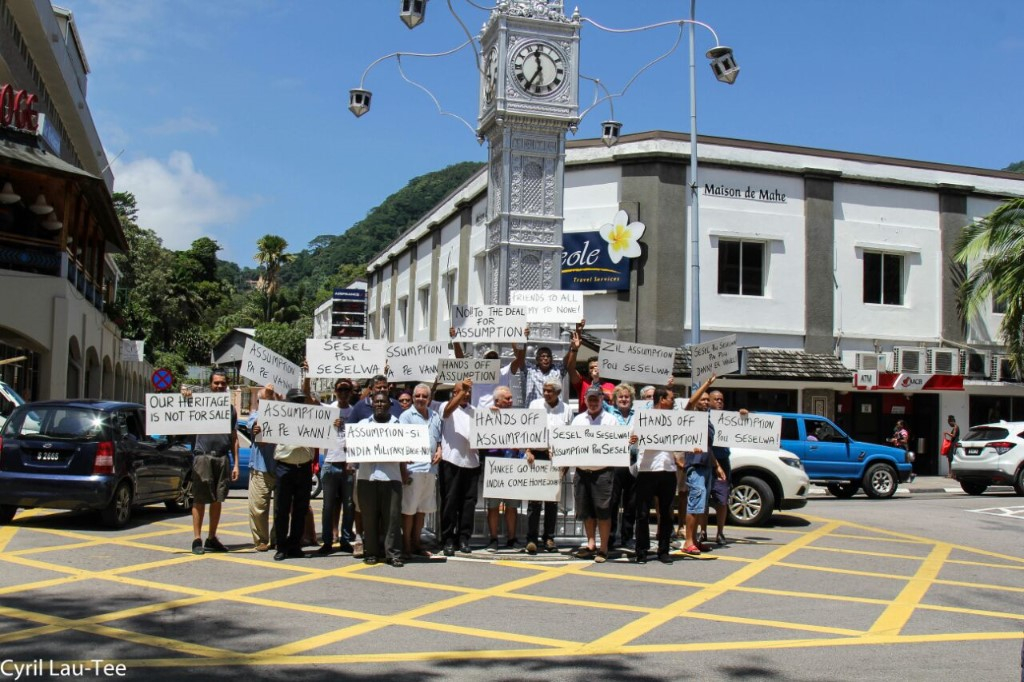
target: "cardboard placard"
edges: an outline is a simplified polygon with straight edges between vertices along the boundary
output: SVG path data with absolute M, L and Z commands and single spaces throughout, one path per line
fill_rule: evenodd
M 745 416 L 739 412 L 714 410 L 710 414 L 710 420 L 715 429 L 714 445 L 726 447 L 740 447 L 764 450 L 779 450 L 781 446 L 781 430 L 782 416 L 750 413 Z
M 273 384 L 276 392 L 283 394 L 290 388 L 299 388 L 301 381 L 301 368 L 295 364 L 250 338 L 246 340 L 241 361 L 240 375 L 253 381 L 260 385 Z
M 527 448 L 548 449 L 548 428 L 546 411 L 536 409 L 507 408 L 494 410 L 490 409 L 477 409 L 474 413 L 474 423 L 471 430 L 470 447 L 476 449 L 523 449 Z
M 337 446 L 337 430 L 333 424 L 334 420 L 340 418 L 340 408 L 324 405 L 312 405 L 260 399 L 258 419 L 261 430 L 256 440 L 260 442 L 331 449 Z
M 523 307 L 527 322 L 569 324 L 574 325 L 582 320 L 584 316 L 583 301 L 583 293 L 579 291 L 555 290 L 523 290 L 509 292 L 509 305 Z
M 694 451 L 696 447 L 703 451 L 708 451 L 708 412 L 685 411 L 670 409 L 637 410 L 634 422 L 634 428 L 638 438 L 638 450 Z
M 640 384 L 666 385 L 672 374 L 676 350 L 675 348 L 610 340 L 601 340 L 599 355 L 600 376 L 607 378 L 615 378 Z
M 459 358 L 439 358 L 437 366 L 437 381 L 442 384 L 454 384 L 468 377 L 476 384 L 498 384 L 500 377 L 500 367 L 501 361 L 497 359 Z
M 570 425 L 551 428 L 550 448 L 553 465 L 561 468 L 574 466 L 591 467 L 624 467 L 629 465 L 629 441 L 632 429 L 630 426 L 609 426 Z
M 419 342 L 417 343 L 392 343 L 387 345 L 386 352 L 387 376 L 389 382 L 433 382 L 438 372 L 437 364 L 440 358 L 448 354 L 447 343 L 437 342 Z
M 483 497 L 523 500 L 558 501 L 561 485 L 561 474 L 559 469 L 553 466 L 550 461 L 536 460 L 532 466 L 524 459 L 488 457 L 484 461 L 484 476 Z
M 375 462 L 399 462 L 430 463 L 433 454 L 429 447 L 428 427 L 424 425 L 367 422 L 346 425 L 346 458 L 348 463 Z
M 485 343 L 524 343 L 526 339 L 527 320 L 522 307 L 513 306 L 469 306 L 453 305 L 452 310 L 452 324 L 455 330 L 454 342 Z
M 720 376 L 738 371 L 739 367 L 736 340 L 737 335 L 733 334 L 691 347 L 691 379 L 694 384 L 701 385 L 713 374 Z
M 194 393 L 189 399 L 178 393 L 161 394 L 147 393 L 145 397 L 146 413 L 146 435 L 203 435 L 226 434 L 232 430 L 231 417 L 231 395 L 227 392 Z
M 310 378 L 349 378 L 353 379 L 366 378 L 384 374 L 387 341 L 320 339 L 306 339 L 306 356 Z

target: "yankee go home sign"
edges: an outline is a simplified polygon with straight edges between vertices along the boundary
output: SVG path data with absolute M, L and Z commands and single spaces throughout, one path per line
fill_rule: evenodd
M 776 189 L 757 188 L 749 185 L 745 188 L 733 187 L 722 184 L 705 183 L 703 196 L 714 196 L 726 198 L 734 198 L 773 203 L 786 203 L 786 194 Z

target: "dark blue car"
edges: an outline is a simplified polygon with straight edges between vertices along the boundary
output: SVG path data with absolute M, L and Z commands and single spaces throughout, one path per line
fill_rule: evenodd
M 13 411 L 0 433 L 0 524 L 10 523 L 19 508 L 46 508 L 76 510 L 98 510 L 104 523 L 113 528 L 128 524 L 133 507 L 162 502 L 172 511 L 187 511 L 191 506 L 191 454 L 187 448 L 145 435 L 145 408 L 140 404 L 95 400 L 54 400 L 21 405 Z

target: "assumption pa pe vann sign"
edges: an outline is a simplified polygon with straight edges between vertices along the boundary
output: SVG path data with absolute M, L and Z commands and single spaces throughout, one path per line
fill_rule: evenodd
M 641 255 L 640 239 L 645 232 L 645 224 L 638 222 L 630 223 L 625 211 L 617 211 L 612 222 L 601 226 L 598 231 L 574 232 L 564 232 L 561 262 L 561 289 L 566 290 L 624 290 L 629 288 L 629 275 L 631 260 Z

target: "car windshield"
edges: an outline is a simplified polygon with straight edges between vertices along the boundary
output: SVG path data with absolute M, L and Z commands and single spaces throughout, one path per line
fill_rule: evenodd
M 71 440 L 87 440 L 94 439 L 102 433 L 106 425 L 103 412 L 92 409 L 62 406 L 44 406 L 37 405 L 17 409 L 4 428 L 4 438 L 37 438 Z
M 970 432 L 961 440 L 968 441 L 989 441 L 1005 439 L 1009 433 L 1006 428 L 987 426 L 978 426 L 971 428 Z

